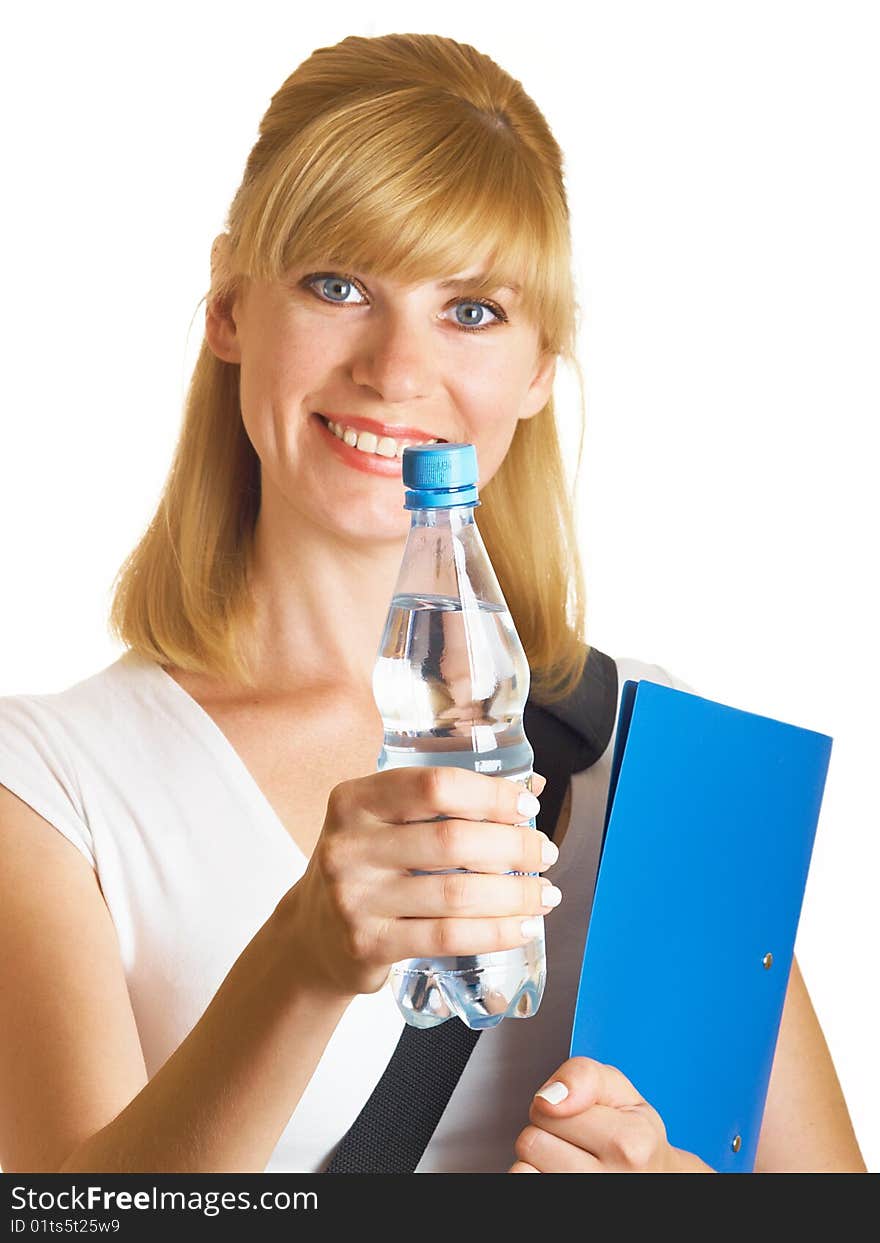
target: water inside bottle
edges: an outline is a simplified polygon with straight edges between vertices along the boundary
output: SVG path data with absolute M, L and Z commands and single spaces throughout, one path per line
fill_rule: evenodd
M 522 713 L 529 686 L 529 668 L 508 609 L 476 598 L 464 604 L 460 598 L 424 593 L 393 596 L 373 677 L 374 695 L 384 723 L 384 741 L 377 768 L 452 765 L 516 781 L 530 789 L 534 755 L 522 728 Z M 540 1006 L 546 975 L 543 919 L 540 934 L 526 945 L 482 955 L 407 960 L 394 965 L 390 982 L 400 1010 L 410 1025 L 430 1028 L 456 1015 L 471 1028 L 494 1027 L 506 1017 L 530 1017 Z

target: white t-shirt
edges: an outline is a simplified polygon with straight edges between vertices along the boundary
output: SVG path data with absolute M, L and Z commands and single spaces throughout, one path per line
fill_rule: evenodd
M 95 869 L 115 927 L 148 1075 L 152 1077 L 197 1023 L 231 967 L 286 892 L 304 873 L 307 862 L 230 742 L 208 714 L 156 663 L 128 650 L 110 666 L 59 693 L 0 697 L 0 780 L 72 842 Z M 481 1036 L 416 1172 L 505 1172 L 514 1161 L 513 1143 L 527 1122 L 531 1096 L 567 1057 L 582 955 L 593 894 L 615 732 L 596 764 L 573 776 L 571 815 L 557 864 L 545 874 L 564 892 L 562 904 L 545 918 L 548 978 L 541 1008 L 532 1018 L 506 1020 Z M 320 1170 L 371 1094 L 397 1044 L 403 1024 L 389 987 L 352 1000 L 266 1166 L 266 1172 L 314 1172 Z M 620 657 L 618 668 L 618 706 L 624 680 L 645 678 L 689 692 L 691 688 L 656 665 Z

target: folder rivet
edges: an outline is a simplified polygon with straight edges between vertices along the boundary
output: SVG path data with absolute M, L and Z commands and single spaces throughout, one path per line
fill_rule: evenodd
M 731 1147 L 734 1152 L 738 1152 L 740 1149 L 742 1144 L 742 1140 L 740 1135 L 736 1135 L 731 1143 Z
M 773 957 L 772 953 L 767 953 L 763 958 L 762 962 L 765 969 L 769 969 L 773 963 Z

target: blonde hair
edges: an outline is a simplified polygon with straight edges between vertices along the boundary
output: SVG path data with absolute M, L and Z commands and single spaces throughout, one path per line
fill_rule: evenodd
M 583 382 L 575 354 L 576 311 L 562 154 L 544 118 L 521 84 L 473 47 L 433 34 L 393 34 L 376 37 L 351 36 L 312 53 L 273 95 L 228 214 L 225 235 L 215 241 L 209 301 L 230 302 L 244 277 L 276 282 L 295 264 L 319 254 L 347 270 L 377 271 L 402 282 L 419 283 L 470 267 L 476 254 L 491 256 L 484 282 L 467 286 L 476 295 L 513 282 L 521 287 L 520 311 L 540 328 L 541 348 L 565 359 L 576 372 L 581 400 L 575 490 L 580 469 L 584 430 Z M 248 575 L 260 502 L 260 462 L 244 428 L 239 401 L 239 365 L 221 361 L 203 340 L 187 393 L 181 434 L 155 517 L 115 578 L 109 630 L 127 646 L 161 663 L 254 685 L 246 640 L 254 615 Z M 530 664 L 533 696 L 548 703 L 567 694 L 581 678 L 589 651 L 585 641 L 585 596 L 573 497 L 569 494 L 552 397 L 535 417 L 519 420 L 504 462 L 482 490 L 476 520 Z

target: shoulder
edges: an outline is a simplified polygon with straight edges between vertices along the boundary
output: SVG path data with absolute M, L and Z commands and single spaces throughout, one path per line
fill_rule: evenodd
M 627 656 L 615 656 L 614 660 L 618 671 L 618 697 L 626 680 L 636 681 L 647 680 L 692 694 L 698 693 L 693 687 L 676 674 L 658 664 Z
M 96 865 L 94 846 L 83 796 L 83 755 L 98 754 L 115 728 L 114 718 L 122 710 L 118 685 L 124 656 L 106 668 L 59 692 L 0 695 L 0 783 L 53 825 L 78 848 L 92 865 Z
M 104 668 L 59 691 L 0 695 L 0 742 L 9 743 L 15 736 L 26 736 L 36 743 L 54 742 L 57 749 L 75 750 L 77 735 L 87 736 L 99 729 L 105 738 L 128 715 L 137 698 L 138 682 L 143 680 L 144 659 L 128 651 Z

